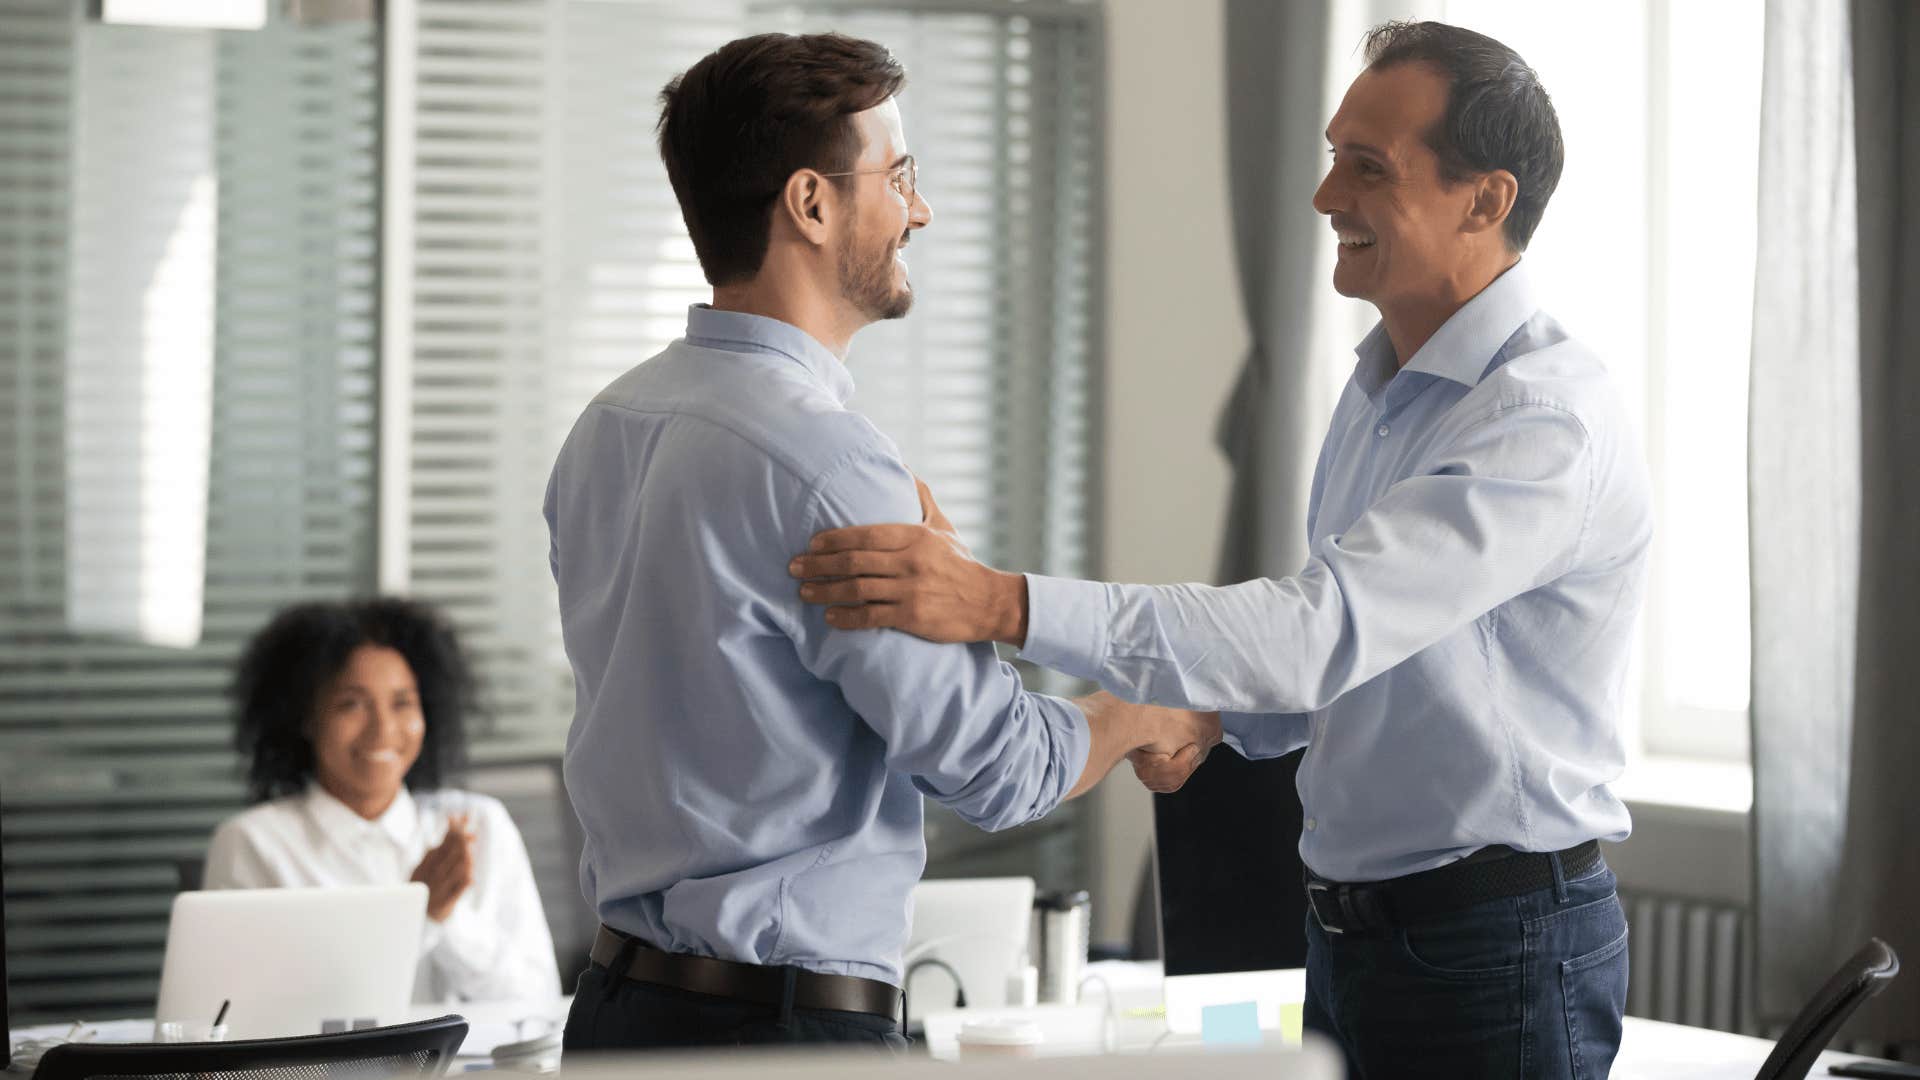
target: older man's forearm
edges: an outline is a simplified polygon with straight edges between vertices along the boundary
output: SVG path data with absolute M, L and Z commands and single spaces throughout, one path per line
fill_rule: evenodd
M 1130 752 L 1145 749 L 1168 755 L 1190 745 L 1202 754 L 1221 741 L 1220 722 L 1218 714 L 1131 704 L 1103 691 L 1073 701 L 1085 715 L 1090 730 L 1089 753 L 1081 777 L 1065 798 L 1071 799 L 1094 787 Z

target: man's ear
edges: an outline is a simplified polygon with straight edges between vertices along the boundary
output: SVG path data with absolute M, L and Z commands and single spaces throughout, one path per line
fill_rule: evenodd
M 837 192 L 828 180 L 812 169 L 799 169 L 791 175 L 782 189 L 775 210 L 799 237 L 816 246 L 824 246 L 832 234 L 834 216 L 838 211 Z
M 1464 228 L 1466 232 L 1477 233 L 1502 227 L 1513 207 L 1518 191 L 1518 184 L 1514 175 L 1504 169 L 1490 172 L 1473 181 L 1474 189 Z

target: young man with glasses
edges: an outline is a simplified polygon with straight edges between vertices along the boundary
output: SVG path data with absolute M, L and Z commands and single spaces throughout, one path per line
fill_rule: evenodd
M 586 407 L 556 461 L 545 504 L 566 649 L 576 677 L 577 706 L 566 750 L 566 783 L 586 835 L 582 887 L 604 922 L 566 1027 L 567 1050 L 690 1047 L 775 1042 L 862 1042 L 894 1047 L 910 891 L 924 867 L 923 794 L 986 830 L 1025 824 L 1087 789 L 1133 749 L 1167 753 L 1218 740 L 1215 716 L 1128 705 L 1102 694 L 1072 702 L 1027 692 L 990 646 L 938 645 L 898 633 L 855 641 L 799 600 L 785 557 L 821 527 L 925 520 L 917 484 L 890 441 L 847 405 L 854 383 L 843 361 L 851 335 L 870 322 L 905 316 L 914 298 L 902 249 L 932 220 L 894 103 L 905 73 L 881 45 L 835 35 L 766 35 L 735 41 L 700 61 L 664 90 L 659 146 L 714 300 L 690 309 L 686 336 L 612 383 Z

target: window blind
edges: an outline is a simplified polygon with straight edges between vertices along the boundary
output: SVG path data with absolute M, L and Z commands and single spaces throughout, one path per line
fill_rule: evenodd
M 861 407 L 895 438 L 982 555 L 1003 565 L 1075 574 L 1090 565 L 1092 400 L 1098 350 L 1098 19 L 1091 3 L 785 4 L 675 0 L 422 0 L 411 8 L 411 203 L 395 234 L 410 246 L 408 331 L 405 377 L 405 460 L 376 462 L 377 65 L 373 27 L 360 23 L 224 32 L 97 26 L 63 0 L 0 0 L 0 177 L 0 650 L 0 810 L 15 1021 L 144 1012 L 151 1004 L 178 860 L 199 858 L 211 827 L 241 804 L 224 689 L 239 645 L 286 601 L 367 591 L 375 581 L 376 467 L 405 470 L 406 510 L 399 522 L 413 591 L 450 609 L 480 663 L 496 725 L 479 739 L 478 758 L 558 747 L 572 706 L 539 512 L 544 479 L 565 430 L 596 389 L 682 332 L 685 306 L 707 295 L 652 142 L 659 87 L 714 46 L 751 30 L 835 27 L 887 41 L 914 71 L 904 110 L 939 221 L 915 242 L 916 315 L 864 334 L 853 357 Z M 199 636 L 169 649 L 74 627 L 69 600 L 75 520 L 103 550 L 139 546 L 112 518 L 70 514 L 101 413 L 72 409 L 76 329 L 97 327 L 105 300 L 79 258 L 90 200 L 133 183 L 195 194 L 194 234 L 212 243 L 211 288 L 194 278 L 195 300 L 210 303 L 211 365 Z M 966 835 L 968 866 L 1038 865 L 1041 877 L 1070 874 L 1070 815 L 1022 857 Z M 86 145 L 123 150 L 144 140 L 141 175 L 96 175 Z M 179 234 L 178 199 L 128 220 L 125 230 Z M 121 307 L 151 298 L 133 277 Z
M 885 43 L 907 67 L 910 83 L 899 99 L 908 144 L 920 164 L 920 183 L 936 215 L 908 249 L 917 300 L 909 318 L 870 326 L 855 337 L 847 359 L 858 388 L 851 404 L 890 436 L 980 558 L 1004 568 L 1086 577 L 1097 564 L 1094 536 L 1097 431 L 1096 386 L 1100 348 L 1102 47 L 1096 10 L 1081 3 L 955 2 L 904 4 L 817 0 L 807 4 L 755 4 L 756 28 L 793 32 L 837 30 Z M 1007 834 L 986 835 L 931 802 L 926 822 L 929 877 L 1025 875 L 1048 891 L 1089 885 L 1084 805 L 1070 802 L 1042 821 Z M 1023 680 L 1032 688 L 1066 693 L 1071 680 L 1022 664 Z
M 885 42 L 909 68 L 911 84 L 900 103 L 936 220 L 913 243 L 914 314 L 861 332 L 850 354 L 858 407 L 892 437 L 981 557 L 1007 567 L 1077 575 L 1092 566 L 1093 408 L 1098 335 L 1100 66 L 1097 9 L 1092 4 L 997 2 L 788 4 L 675 0 L 420 0 L 417 11 L 412 428 L 409 561 L 412 589 L 450 609 L 486 671 L 497 713 L 491 739 L 514 753 L 559 746 L 573 708 L 539 508 L 550 463 L 574 418 L 598 389 L 684 332 L 685 307 L 709 296 L 654 145 L 658 92 L 671 77 L 723 42 L 749 32 L 836 29 Z
M 9 106 L 0 112 L 0 503 L 0 836 L 4 841 L 8 962 L 14 1022 L 136 1014 L 151 1010 L 178 860 L 200 858 L 212 827 L 242 804 L 224 690 L 240 644 L 291 599 L 361 592 L 371 584 L 375 62 L 372 26 L 366 23 L 225 32 L 107 26 L 86 22 L 67 0 L 7 0 L 0 4 L 0 72 Z M 165 249 L 185 214 L 202 214 L 188 235 L 210 241 L 209 279 L 185 290 L 211 329 L 198 339 L 141 332 L 157 378 L 211 364 L 210 437 L 204 476 L 168 477 L 206 492 L 198 643 L 172 649 L 74 628 L 67 603 L 74 503 L 98 453 L 123 453 L 92 426 L 112 418 L 72 406 L 75 371 L 101 325 L 131 302 L 165 303 Z M 80 519 L 95 547 L 137 549 L 140 537 L 112 515 Z M 84 269 L 118 252 L 127 262 L 110 282 Z M 115 234 L 88 233 L 105 200 L 114 202 Z
M 893 439 L 981 559 L 1009 568 L 1080 577 L 1092 567 L 1094 385 L 1099 351 L 1101 44 L 1095 8 L 1080 3 L 964 2 L 881 4 L 855 0 L 818 0 L 807 4 L 754 4 L 755 29 L 845 32 L 885 43 L 909 70 L 909 86 L 900 99 L 904 128 L 935 218 L 909 248 L 917 304 L 908 319 L 872 325 L 855 338 L 848 357 L 858 388 L 852 403 Z

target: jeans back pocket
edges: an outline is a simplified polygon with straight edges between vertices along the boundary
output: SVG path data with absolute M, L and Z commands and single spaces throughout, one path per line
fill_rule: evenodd
M 1561 962 L 1560 975 L 1570 1062 L 1575 1080 L 1607 1076 L 1621 1039 L 1628 980 L 1628 929 L 1623 925 L 1618 937 L 1596 951 Z

